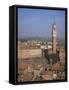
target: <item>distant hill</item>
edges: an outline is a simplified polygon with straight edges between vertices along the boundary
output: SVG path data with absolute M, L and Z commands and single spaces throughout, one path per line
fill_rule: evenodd
M 23 41 L 30 40 L 34 40 L 45 41 L 51 41 L 51 38 L 39 37 L 30 37 L 26 38 L 23 38 L 17 39 Z
M 52 41 L 52 38 L 39 37 L 29 37 L 27 38 L 19 38 L 18 40 L 22 41 L 33 40 L 46 41 Z M 63 38 L 57 38 L 57 41 L 60 42 L 61 41 L 65 43 L 65 39 Z

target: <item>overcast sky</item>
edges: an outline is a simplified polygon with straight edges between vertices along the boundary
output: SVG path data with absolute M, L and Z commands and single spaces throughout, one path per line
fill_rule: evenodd
M 58 11 L 54 10 L 50 10 L 36 9 L 32 9 L 22 8 L 18 8 L 18 38 L 22 38 L 35 37 L 40 37 L 49 38 L 50 37 L 51 38 L 52 37 L 51 32 L 52 34 L 52 25 L 55 20 L 56 25 L 57 29 L 56 27 L 57 34 L 57 37 L 62 38 L 66 37 L 65 36 L 65 12 L 63 11 L 56 10 Z

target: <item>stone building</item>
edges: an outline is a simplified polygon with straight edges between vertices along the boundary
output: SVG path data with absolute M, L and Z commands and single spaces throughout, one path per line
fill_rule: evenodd
M 25 59 L 38 58 L 42 56 L 42 52 L 41 48 L 34 46 L 25 45 L 19 46 L 18 44 L 18 59 Z

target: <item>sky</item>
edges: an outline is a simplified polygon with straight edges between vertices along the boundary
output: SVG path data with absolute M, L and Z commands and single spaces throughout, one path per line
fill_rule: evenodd
M 65 38 L 65 11 L 55 10 L 50 10 L 44 9 L 46 10 L 42 9 L 36 9 L 22 8 L 18 8 L 18 39 L 20 39 L 32 37 L 39 37 L 48 38 L 52 38 L 52 25 L 55 21 L 56 25 L 57 38 Z

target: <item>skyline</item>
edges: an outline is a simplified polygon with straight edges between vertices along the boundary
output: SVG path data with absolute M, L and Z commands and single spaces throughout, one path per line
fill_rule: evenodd
M 18 39 L 22 38 L 20 39 L 27 38 L 32 37 L 32 38 L 36 37 L 51 38 L 52 38 L 52 25 L 55 21 L 56 25 L 57 38 L 63 38 L 64 40 L 65 36 L 65 12 L 64 11 L 54 10 L 50 10 L 44 9 L 46 10 L 40 9 L 29 9 L 25 8 L 27 9 L 23 8 L 18 8 Z

